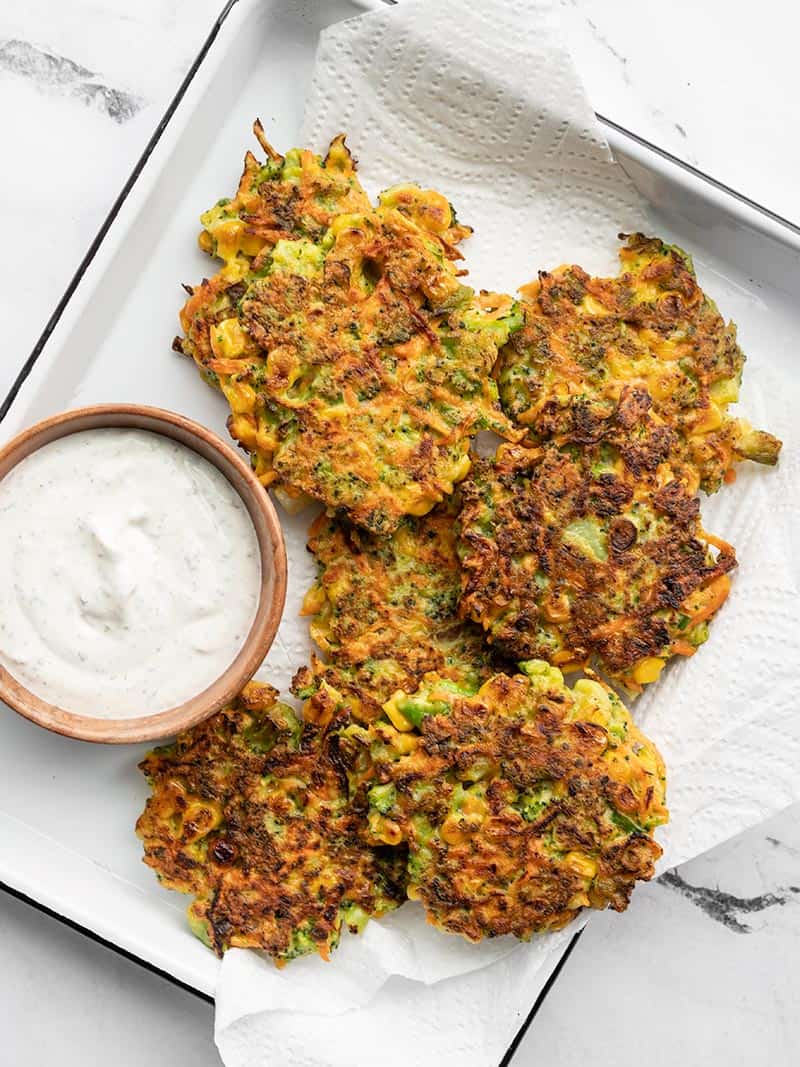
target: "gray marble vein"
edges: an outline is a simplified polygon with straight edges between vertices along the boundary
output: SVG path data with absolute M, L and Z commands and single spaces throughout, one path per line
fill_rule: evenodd
M 772 907 L 785 905 L 792 895 L 800 894 L 800 886 L 789 886 L 782 889 L 777 893 L 768 892 L 752 897 L 740 897 L 716 888 L 693 885 L 684 880 L 676 870 L 670 870 L 660 877 L 659 882 L 675 890 L 703 911 L 708 916 L 734 932 L 746 934 L 752 932 L 752 928 L 738 916 L 756 913 Z
M 66 92 L 102 112 L 115 122 L 122 124 L 135 115 L 145 103 L 139 96 L 111 87 L 98 80 L 97 74 L 66 57 L 49 52 L 26 41 L 15 39 L 0 41 L 0 71 L 25 78 L 41 90 L 62 94 Z

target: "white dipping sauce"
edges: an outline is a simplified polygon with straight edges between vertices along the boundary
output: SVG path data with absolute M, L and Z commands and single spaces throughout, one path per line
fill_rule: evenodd
M 260 559 L 254 526 L 240 497 L 222 473 L 192 450 L 157 433 L 109 428 L 75 433 L 44 446 L 23 460 L 0 483 L 0 662 L 35 695 L 71 711 L 108 719 L 161 712 L 198 694 L 221 675 L 239 652 L 256 613 L 260 581 Z

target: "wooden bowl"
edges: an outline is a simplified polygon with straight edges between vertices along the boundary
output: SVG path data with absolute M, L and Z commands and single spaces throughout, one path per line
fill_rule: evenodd
M 229 702 L 252 677 L 271 646 L 280 622 L 286 596 L 287 572 L 285 545 L 278 517 L 269 495 L 240 455 L 209 430 L 184 416 L 165 410 L 143 406 L 108 404 L 72 410 L 43 420 L 14 438 L 0 452 L 0 480 L 23 459 L 52 441 L 80 431 L 101 428 L 134 428 L 158 433 L 191 448 L 223 474 L 239 494 L 252 520 L 259 546 L 261 569 L 260 595 L 254 622 L 236 658 L 217 680 L 193 698 L 160 713 L 117 719 L 109 719 L 74 713 L 35 696 L 0 665 L 0 699 L 27 718 L 48 729 L 77 739 L 106 743 L 132 743 L 164 738 L 201 722 Z

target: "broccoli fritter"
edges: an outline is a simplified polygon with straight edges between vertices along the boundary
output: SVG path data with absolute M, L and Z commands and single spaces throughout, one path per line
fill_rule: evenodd
M 231 407 L 229 431 L 249 453 L 258 477 L 290 498 L 315 498 L 369 530 L 391 533 L 404 515 L 422 515 L 451 493 L 470 468 L 469 441 L 480 428 L 515 436 L 501 409 L 491 372 L 499 347 L 522 322 L 517 304 L 508 296 L 474 292 L 459 281 L 457 242 L 470 231 L 456 222 L 446 199 L 436 192 L 405 185 L 383 192 L 377 208 L 335 215 L 322 236 L 281 238 L 257 256 L 244 274 L 226 269 L 191 295 L 181 316 L 186 336 L 176 345 L 195 360 L 206 378 L 220 387 Z
M 403 854 L 363 844 L 362 820 L 349 803 L 346 777 L 335 763 L 323 732 L 311 724 L 302 724 L 271 687 L 250 683 L 230 706 L 178 738 L 173 744 L 150 752 L 140 766 L 154 791 L 137 823 L 137 833 L 144 842 L 145 860 L 165 886 L 196 896 L 189 909 L 190 926 L 219 956 L 230 947 L 263 948 L 279 964 L 314 950 L 326 958 L 338 942 L 343 924 L 357 932 L 369 918 L 394 909 L 405 898 Z
M 237 192 L 233 199 L 223 199 L 201 216 L 202 230 L 199 239 L 200 248 L 224 261 L 229 276 L 243 277 L 280 239 L 304 238 L 314 241 L 320 239 L 337 214 L 370 210 L 369 200 L 357 177 L 356 164 L 345 143 L 344 134 L 334 138 L 323 158 L 306 149 L 292 149 L 283 157 L 267 142 L 258 119 L 252 128 L 267 157 L 265 164 L 260 163 L 251 152 L 247 152 Z
M 200 247 L 224 262 L 222 270 L 196 287 L 185 286 L 191 294 L 180 315 L 185 337 L 176 339 L 173 347 L 194 359 L 211 385 L 219 385 L 215 373 L 206 367 L 214 357 L 224 359 L 232 345 L 237 351 L 248 343 L 238 327 L 237 306 L 253 277 L 263 269 L 276 242 L 300 237 L 313 241 L 322 238 L 335 215 L 371 209 L 369 199 L 358 181 L 355 162 L 347 149 L 343 134 L 333 139 L 324 158 L 304 149 L 292 149 L 283 158 L 266 140 L 260 122 L 256 121 L 253 129 L 268 158 L 263 165 L 248 151 L 235 198 L 224 198 L 201 216 Z M 252 354 L 259 352 L 256 345 L 250 345 Z
M 365 728 L 350 724 L 340 738 L 340 753 L 350 770 L 351 786 L 368 800 L 368 841 L 409 845 L 409 898 L 421 900 L 433 925 L 473 940 L 510 933 L 526 941 L 532 934 L 564 927 L 583 907 L 625 909 L 636 880 L 651 878 L 661 849 L 651 836 L 655 827 L 666 822 L 664 765 L 655 747 L 640 733 L 615 693 L 594 679 L 582 679 L 569 690 L 560 671 L 538 660 L 521 664 L 524 674 L 492 676 L 476 694 L 464 694 L 453 683 L 430 674 L 415 695 L 397 694 L 386 706 L 387 719 Z
M 516 659 L 543 658 L 570 671 L 589 664 L 633 694 L 656 679 L 669 656 L 692 654 L 707 637 L 709 621 L 727 597 L 730 583 L 727 574 L 736 564 L 734 549 L 702 531 L 698 499 L 668 464 L 676 433 L 650 413 L 647 391 L 628 386 L 598 440 L 590 445 L 501 446 L 494 460 L 479 460 L 464 485 L 459 548 L 464 570 L 462 612 L 484 626 L 489 640 Z
M 626 385 L 637 385 L 648 389 L 657 413 L 676 431 L 674 463 L 682 462 L 699 487 L 709 492 L 717 490 L 736 462 L 745 458 L 774 465 L 782 443 L 770 434 L 752 429 L 746 421 L 727 415 L 728 404 L 737 401 L 745 357 L 737 343 L 735 326 L 724 321 L 712 300 L 699 288 L 690 257 L 677 247 L 635 233 L 620 251 L 622 270 L 616 278 L 592 278 L 578 266 L 561 266 L 522 289 L 524 326 L 505 346 L 496 369 L 504 411 L 527 428 L 530 443 L 546 441 L 590 443 L 597 439 Z
M 379 716 L 382 704 L 398 689 L 412 690 L 426 672 L 433 671 L 474 689 L 490 672 L 491 653 L 480 627 L 459 617 L 458 606 L 461 588 L 461 571 L 455 541 L 455 504 L 449 501 L 421 518 L 406 517 L 391 536 L 374 535 L 322 514 L 311 528 L 308 547 L 318 561 L 318 579 L 305 598 L 304 613 L 312 616 L 310 634 L 329 662 L 316 661 L 299 672 L 295 681 L 295 694 L 305 699 L 315 693 L 314 718 L 326 720 L 334 703 L 324 695 L 328 686 L 346 695 L 350 714 L 364 722 Z

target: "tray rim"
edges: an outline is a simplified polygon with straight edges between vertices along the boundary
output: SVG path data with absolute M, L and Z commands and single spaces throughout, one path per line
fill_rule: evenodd
M 119 216 L 134 190 L 141 194 L 156 182 L 160 171 L 145 168 L 158 147 L 163 150 L 172 138 L 164 133 L 177 135 L 184 123 L 172 121 L 204 64 L 213 67 L 208 58 L 222 30 L 229 30 L 239 16 L 243 19 L 261 0 L 226 0 L 203 42 L 66 287 L 0 405 L 0 425 L 6 419 L 30 373 L 58 328 L 76 317 L 99 277 L 97 269 L 103 257 L 111 258 L 114 242 L 108 239 Z M 603 128 L 610 147 L 636 159 L 652 171 L 681 186 L 687 194 L 713 203 L 747 228 L 795 252 L 800 252 L 800 226 L 608 117 L 596 112 L 596 118 Z M 43 891 L 35 897 L 0 877 L 0 890 L 47 915 L 206 1002 L 214 1004 L 214 998 L 206 992 L 111 939 L 58 908 L 57 895 Z M 504 1055 L 499 1067 L 507 1067 L 527 1030 L 558 977 L 584 930 L 576 931 L 537 996 L 528 1015 Z M 351 0 L 366 13 L 396 4 L 398 0 Z M 191 117 L 191 110 L 181 117 L 186 121 Z M 80 288 L 88 273 L 87 284 Z

